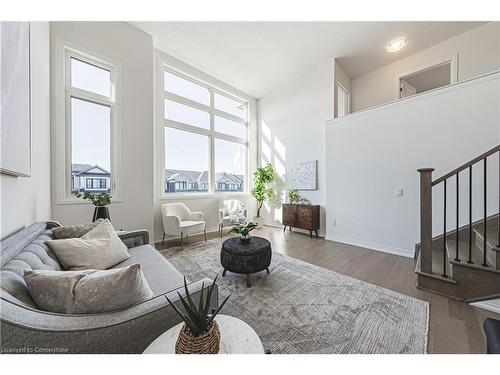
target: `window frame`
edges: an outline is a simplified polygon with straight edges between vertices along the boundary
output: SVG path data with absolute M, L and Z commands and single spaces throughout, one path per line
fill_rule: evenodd
M 158 112 L 159 140 L 159 160 L 160 194 L 160 199 L 177 199 L 181 197 L 190 198 L 227 195 L 248 195 L 250 152 L 250 101 L 225 90 L 220 89 L 216 85 L 207 83 L 201 78 L 193 76 L 174 66 L 164 61 L 160 61 L 157 69 L 158 83 L 158 102 L 157 106 Z M 208 192 L 183 192 L 169 193 L 165 192 L 165 159 L 166 155 L 165 144 L 165 131 L 167 127 L 207 136 L 209 144 L 208 167 Z M 215 139 L 220 139 L 245 145 L 245 157 L 244 186 L 242 192 L 221 192 L 215 190 Z M 209 130 L 165 118 L 164 105 L 164 100 L 169 100 L 189 106 L 208 113 L 210 121 Z M 209 95 L 209 106 L 170 92 L 165 89 L 164 73 L 165 71 L 208 89 Z M 245 119 L 215 108 L 215 102 L 214 97 L 215 93 L 225 96 L 246 106 Z M 245 126 L 245 137 L 243 138 L 215 131 L 215 115 L 236 122 Z
M 55 170 L 56 204 L 86 204 L 87 202 L 72 196 L 72 177 L 71 173 L 72 155 L 71 97 L 72 98 L 110 107 L 110 172 L 111 176 L 109 184 L 112 196 L 112 202 L 121 202 L 120 173 L 119 167 L 120 153 L 119 109 L 120 95 L 119 89 L 120 75 L 120 65 L 93 52 L 89 52 L 77 46 L 72 45 L 56 37 L 54 70 L 55 80 L 54 109 L 55 115 L 55 130 L 54 134 L 55 152 Z M 110 72 L 110 93 L 109 97 L 71 86 L 71 57 L 83 62 L 106 70 Z

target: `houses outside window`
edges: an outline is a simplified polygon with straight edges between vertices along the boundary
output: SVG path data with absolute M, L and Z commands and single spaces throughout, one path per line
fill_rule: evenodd
M 102 178 L 87 178 L 86 181 L 86 187 L 87 191 L 94 190 L 106 190 L 107 184 L 107 183 L 106 179 Z
M 72 193 L 81 192 L 111 192 L 110 185 L 111 174 L 106 170 L 98 165 L 78 164 L 72 164 L 72 174 L 71 178 L 72 184 Z
M 163 149 L 163 189 L 165 194 L 185 193 L 242 192 L 246 191 L 248 152 L 248 102 L 221 90 L 198 79 L 160 63 L 161 68 L 160 72 L 163 82 L 160 92 L 160 126 L 164 136 Z

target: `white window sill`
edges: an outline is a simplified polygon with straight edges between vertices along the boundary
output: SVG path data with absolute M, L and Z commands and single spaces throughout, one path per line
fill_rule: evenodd
M 181 200 L 202 199 L 212 199 L 220 197 L 224 198 L 227 197 L 249 197 L 250 195 L 245 192 L 236 192 L 232 193 L 228 192 L 220 192 L 214 193 L 173 193 L 166 195 L 161 195 L 159 199 L 161 201 Z
M 82 199 L 83 198 L 65 198 L 65 199 L 57 201 L 56 204 L 59 205 L 74 205 L 87 204 L 91 205 L 92 204 L 90 201 Z M 111 204 L 116 203 L 120 203 L 123 201 L 119 198 L 112 198 L 111 200 Z

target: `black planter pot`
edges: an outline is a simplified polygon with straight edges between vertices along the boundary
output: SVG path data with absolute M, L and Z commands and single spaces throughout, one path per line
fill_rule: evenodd
M 250 236 L 246 237 L 240 236 L 240 240 L 242 244 L 246 244 L 250 243 L 251 238 Z
M 94 210 L 92 221 L 93 222 L 97 221 L 99 219 L 109 219 L 110 221 L 110 216 L 109 211 L 107 206 L 96 206 Z

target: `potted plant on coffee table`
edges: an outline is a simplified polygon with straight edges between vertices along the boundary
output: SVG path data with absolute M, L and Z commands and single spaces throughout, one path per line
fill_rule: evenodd
M 253 218 L 253 222 L 257 224 L 257 228 L 262 226 L 262 220 L 260 215 L 263 204 L 267 201 L 271 200 L 274 194 L 273 182 L 275 178 L 274 173 L 274 168 L 269 162 L 266 166 L 257 168 L 253 175 L 254 177 L 254 186 L 251 192 L 252 196 L 256 199 L 257 203 L 257 210 L 256 217 Z
M 74 194 L 77 198 L 81 198 L 89 201 L 95 206 L 93 215 L 92 222 L 94 222 L 101 218 L 110 220 L 110 216 L 108 207 L 111 203 L 112 196 L 108 193 L 104 192 L 98 193 L 93 193 L 85 192 L 83 193 L 79 192 Z
M 230 295 L 215 309 L 210 310 L 211 297 L 214 289 L 217 278 L 216 276 L 211 286 L 205 288 L 203 283 L 201 289 L 198 303 L 195 303 L 188 289 L 186 279 L 184 276 L 184 286 L 186 297 L 182 297 L 180 293 L 177 292 L 185 312 L 182 312 L 166 295 L 165 297 L 169 303 L 177 313 L 183 319 L 184 323 L 179 334 L 176 344 L 175 349 L 176 354 L 216 354 L 219 352 L 220 340 L 220 331 L 215 317 L 219 312 L 227 301 Z
M 240 235 L 240 241 L 243 243 L 249 243 L 251 238 L 251 236 L 250 232 L 256 228 L 257 224 L 253 222 L 246 223 L 248 224 L 237 226 L 235 227 L 230 230 L 229 233 L 235 233 Z

